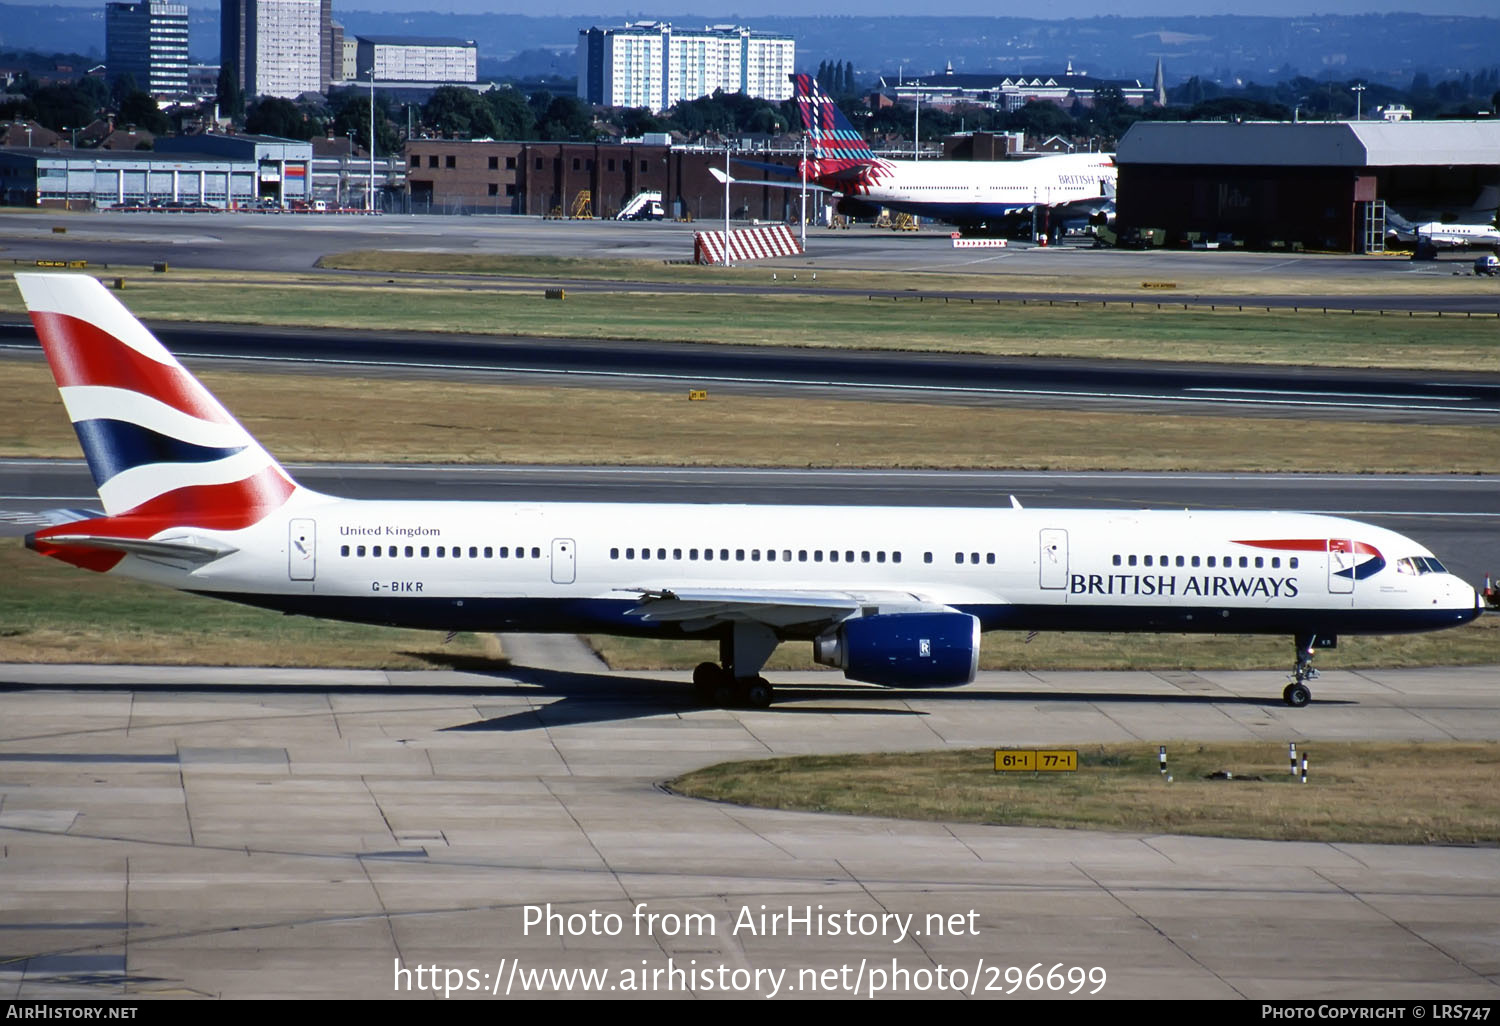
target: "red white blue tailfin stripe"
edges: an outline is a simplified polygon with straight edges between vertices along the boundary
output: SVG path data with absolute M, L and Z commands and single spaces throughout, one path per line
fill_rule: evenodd
M 113 534 L 144 539 L 165 528 L 191 526 L 236 530 L 255 524 L 286 503 L 299 487 L 272 457 L 106 288 L 89 276 L 59 274 L 15 274 L 19 286 L 98 489 Z

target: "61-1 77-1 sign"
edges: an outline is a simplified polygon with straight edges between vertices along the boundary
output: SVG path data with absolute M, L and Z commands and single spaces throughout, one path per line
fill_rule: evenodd
M 995 771 L 1041 772 L 1076 771 L 1078 766 L 1078 754 L 1076 750 L 994 750 Z

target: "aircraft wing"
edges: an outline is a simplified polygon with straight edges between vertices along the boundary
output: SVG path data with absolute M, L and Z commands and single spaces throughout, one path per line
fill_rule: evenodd
M 702 630 L 719 623 L 754 622 L 776 629 L 814 634 L 873 607 L 882 612 L 942 611 L 950 608 L 909 592 L 883 591 L 861 592 L 845 591 L 673 588 L 649 589 L 627 589 L 641 595 L 642 601 L 628 612 L 647 621 L 680 623 L 688 630 Z

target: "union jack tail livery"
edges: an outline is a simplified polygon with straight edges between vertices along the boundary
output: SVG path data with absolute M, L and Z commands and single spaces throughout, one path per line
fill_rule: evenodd
M 1389 529 L 1332 516 L 1258 511 L 1126 510 L 681 503 L 497 502 L 339 498 L 301 489 L 231 415 L 97 282 L 85 276 L 22 274 L 18 280 L 107 512 L 60 510 L 37 513 L 29 548 L 85 568 L 290 614 L 439 631 L 597 633 L 717 642 L 720 661 L 697 666 L 693 685 L 703 703 L 767 706 L 776 693 L 760 672 L 780 641 L 810 642 L 814 659 L 860 682 L 902 688 L 952 686 L 975 679 L 983 630 L 1171 631 L 1282 634 L 1293 640 L 1294 664 L 1281 698 L 1292 707 L 1309 703 L 1314 650 L 1331 647 L 1339 635 L 1425 631 L 1466 623 L 1481 614 L 1482 600 L 1420 544 Z
M 92 474 L 107 518 L 60 525 L 37 533 L 35 541 L 101 550 L 98 538 L 147 540 L 167 528 L 241 529 L 253 525 L 287 503 L 299 487 L 274 459 L 121 303 L 95 279 L 80 275 L 16 274 L 17 281 Z M 83 559 L 49 551 L 94 569 L 108 569 L 122 557 L 124 548 L 113 545 L 113 551 Z

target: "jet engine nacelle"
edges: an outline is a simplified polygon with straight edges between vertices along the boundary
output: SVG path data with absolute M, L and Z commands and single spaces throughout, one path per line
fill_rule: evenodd
M 909 687 L 942 687 L 969 683 L 976 675 L 980 643 L 980 625 L 977 618 L 957 611 L 879 614 L 847 620 L 814 641 L 814 657 L 817 662 L 841 668 L 849 679 L 888 686 Z

